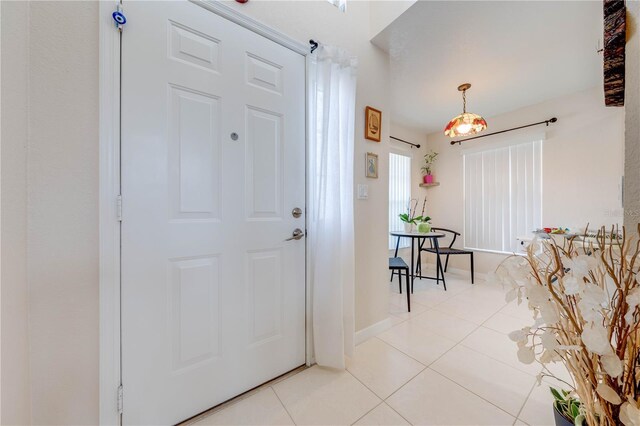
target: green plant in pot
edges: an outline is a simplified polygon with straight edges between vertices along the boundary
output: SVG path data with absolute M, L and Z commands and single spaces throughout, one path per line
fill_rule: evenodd
M 406 213 L 405 213 L 398 215 L 401 220 L 405 225 L 405 232 L 412 232 L 414 226 L 420 223 L 424 220 L 423 216 L 419 216 L 413 217 Z
M 424 175 L 423 178 L 423 182 L 426 184 L 430 184 L 434 182 L 434 178 L 432 172 L 432 167 L 438 155 L 438 153 L 432 150 L 424 156 L 424 164 L 421 169 Z
M 427 233 L 431 232 L 431 225 L 430 220 L 432 219 L 428 216 L 422 216 L 421 221 L 417 222 L 417 231 L 423 233 Z
M 550 387 L 551 394 L 553 395 L 554 399 L 553 408 L 554 406 L 554 417 L 557 426 L 579 426 L 584 425 L 585 417 L 581 410 L 581 405 L 578 399 L 572 396 L 571 392 L 564 390 L 558 390 Z
M 398 214 L 400 219 L 404 224 L 404 228 L 405 232 L 410 232 L 414 231 L 417 224 L 430 220 L 430 218 L 424 216 L 424 212 L 426 205 L 426 197 L 423 203 L 421 216 L 416 216 L 416 212 L 418 203 L 418 199 L 410 199 L 407 206 L 407 213 Z

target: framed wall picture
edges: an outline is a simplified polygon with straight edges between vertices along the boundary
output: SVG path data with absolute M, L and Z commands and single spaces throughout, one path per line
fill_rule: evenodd
M 382 112 L 378 110 L 368 106 L 366 106 L 365 113 L 365 138 L 372 141 L 381 142 L 381 136 Z
M 378 178 L 378 155 L 374 153 L 368 152 L 366 154 L 365 173 L 366 178 Z

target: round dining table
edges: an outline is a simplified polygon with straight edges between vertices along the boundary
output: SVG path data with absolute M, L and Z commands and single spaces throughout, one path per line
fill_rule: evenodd
M 446 290 L 446 285 L 443 268 L 440 260 L 440 256 L 438 239 L 445 237 L 445 233 L 435 232 L 416 232 L 393 231 L 389 234 L 397 237 L 397 240 L 394 257 L 397 257 L 401 238 L 409 238 L 411 241 L 411 256 L 410 269 L 411 293 L 413 293 L 414 281 L 416 277 L 415 272 L 415 258 L 416 240 L 418 249 L 419 251 L 424 245 L 426 240 L 430 240 L 431 243 L 436 252 L 436 277 L 423 276 L 421 272 L 418 278 L 436 280 L 437 284 L 438 284 L 442 281 L 445 292 Z

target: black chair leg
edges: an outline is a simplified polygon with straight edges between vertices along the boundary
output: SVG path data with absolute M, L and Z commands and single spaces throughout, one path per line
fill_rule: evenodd
M 406 279 L 406 286 L 407 300 L 408 312 L 410 312 L 410 300 L 409 281 L 409 268 L 405 269 Z
M 402 294 L 402 275 L 401 271 L 398 271 L 399 281 L 399 293 Z
M 444 272 L 447 272 L 448 265 L 449 259 L 449 254 L 447 254 L 445 262 Z
M 474 283 L 474 258 L 473 253 L 474 252 L 470 253 L 471 259 L 470 261 L 471 265 L 471 281 L 473 285 Z

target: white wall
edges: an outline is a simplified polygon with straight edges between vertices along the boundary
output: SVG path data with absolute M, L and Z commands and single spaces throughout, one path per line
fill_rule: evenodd
M 98 91 L 98 4 L 94 2 L 38 2 L 31 4 L 29 41 L 30 40 L 28 208 L 29 233 L 28 242 L 32 399 L 32 419 L 34 423 L 93 424 L 97 423 L 98 395 Z
M 631 231 L 635 232 L 637 225 L 640 221 L 640 95 L 640 1 L 626 1 L 627 11 L 627 39 L 625 68 L 626 66 L 625 103 L 626 114 L 625 123 L 625 216 L 624 224 Z
M 370 21 L 369 38 L 372 39 L 414 4 L 417 0 L 378 0 L 370 3 Z
M 29 366 L 27 258 L 27 139 L 28 41 L 23 35 L 28 25 L 28 4 L 23 2 L 0 2 L 2 64 L 0 90 L 2 94 L 0 115 L 1 125 L 0 171 L 1 215 L 0 232 L 1 248 L 0 280 L 2 284 L 0 297 L 1 303 L 1 358 L 0 390 L 1 396 L 0 423 L 5 425 L 16 424 L 27 424 L 31 422 Z
M 624 108 L 605 108 L 601 87 L 548 101 L 494 117 L 487 117 L 490 132 L 544 120 L 554 116 L 558 118 L 558 122 L 546 129 L 546 139 L 543 146 L 543 226 L 583 227 L 588 223 L 593 227 L 622 223 L 621 191 L 620 186 L 623 173 Z M 427 149 L 431 148 L 440 153 L 434 169 L 435 179 L 440 182 L 440 186 L 428 189 L 430 196 L 430 211 L 434 226 L 441 226 L 464 232 L 463 212 L 463 165 L 461 151 L 467 146 L 489 143 L 490 138 L 467 142 L 459 146 L 451 146 L 449 138 L 439 132 L 428 135 Z M 475 256 L 477 272 L 490 272 L 505 256 L 478 252 Z M 453 257 L 450 266 L 469 270 L 468 256 Z M 532 131 L 545 131 L 542 126 Z
M 98 130 L 98 3 L 92 2 L 2 2 L 2 195 L 2 422 L 8 424 L 98 424 Z M 29 353 L 24 349 L 28 335 Z
M 356 107 L 355 164 L 355 183 L 369 184 L 369 200 L 355 200 L 356 264 L 356 330 L 360 330 L 386 319 L 388 315 L 387 266 L 388 180 L 388 156 L 389 148 L 388 137 L 390 128 L 389 91 L 389 70 L 388 55 L 369 42 L 370 2 L 349 2 L 346 14 L 340 11 L 325 0 L 315 1 L 251 1 L 245 4 L 231 2 L 227 4 L 260 21 L 275 28 L 304 43 L 311 39 L 345 48 L 358 57 L 358 77 Z M 368 105 L 383 111 L 382 142 L 376 143 L 364 139 L 364 108 Z M 379 154 L 379 179 L 368 179 L 364 177 L 365 153 L 369 151 Z

